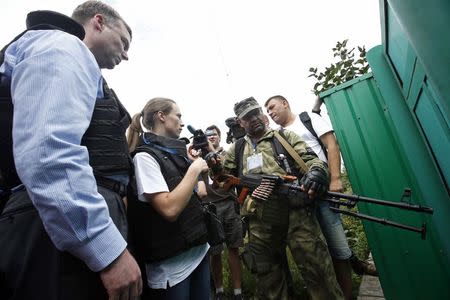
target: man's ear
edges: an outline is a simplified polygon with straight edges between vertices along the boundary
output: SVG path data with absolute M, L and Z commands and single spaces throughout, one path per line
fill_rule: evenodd
M 103 15 L 99 14 L 97 14 L 93 17 L 93 21 L 95 29 L 101 32 L 102 31 L 103 31 L 105 25 L 105 21 Z
M 267 127 L 269 127 L 269 123 L 270 124 L 268 116 L 265 114 L 263 114 L 262 119 L 264 123 L 265 123 Z

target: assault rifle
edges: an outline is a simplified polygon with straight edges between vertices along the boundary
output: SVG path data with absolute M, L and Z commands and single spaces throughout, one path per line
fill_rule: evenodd
M 297 207 L 305 207 L 312 204 L 313 200 L 309 199 L 308 195 L 301 188 L 296 182 L 297 178 L 294 176 L 284 176 L 284 177 L 269 175 L 252 175 L 251 174 L 238 177 L 230 175 L 219 175 L 214 178 L 214 185 L 227 190 L 233 187 L 238 187 L 242 189 L 238 198 L 238 201 L 241 205 L 249 193 L 252 192 L 251 196 L 256 199 L 262 201 L 267 201 L 272 194 L 282 195 Z M 433 214 L 433 208 L 409 203 L 410 202 L 396 202 L 360 196 L 358 195 L 351 195 L 327 191 L 319 201 L 329 201 L 338 207 L 330 207 L 333 211 L 345 214 L 354 217 L 371 221 L 382 224 L 420 233 L 422 239 L 426 239 L 426 223 L 419 227 L 411 226 L 389 220 L 338 208 L 341 205 L 351 208 L 355 206 L 360 201 L 374 204 L 393 207 L 423 213 Z M 405 189 L 402 199 L 411 197 L 411 189 Z

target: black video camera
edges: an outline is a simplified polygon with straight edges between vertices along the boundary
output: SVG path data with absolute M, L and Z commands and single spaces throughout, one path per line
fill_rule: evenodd
M 226 143 L 230 144 L 231 143 L 233 142 L 233 139 L 236 140 L 246 135 L 245 129 L 242 127 L 240 125 L 237 121 L 237 117 L 230 117 L 225 120 L 225 123 L 229 130 L 227 133 Z
M 201 129 L 195 129 L 190 125 L 188 125 L 187 128 L 193 135 L 193 137 L 192 148 L 196 150 L 201 150 L 201 154 L 202 158 L 206 158 L 204 157 L 209 153 L 208 142 L 207 136 L 204 133 Z

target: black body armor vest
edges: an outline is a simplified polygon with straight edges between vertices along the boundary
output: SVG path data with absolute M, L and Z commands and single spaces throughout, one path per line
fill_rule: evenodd
M 197 194 L 193 192 L 188 204 L 178 217 L 176 221 L 170 222 L 163 218 L 153 207 L 150 203 L 139 201 L 136 196 L 130 197 L 128 209 L 130 236 L 131 243 L 134 245 L 137 256 L 147 262 L 156 261 L 172 257 L 194 246 L 200 245 L 207 242 L 207 231 L 203 216 L 201 204 Z M 184 142 L 174 139 L 157 136 L 151 133 L 145 133 L 144 138 L 147 143 L 143 143 L 137 148 L 133 155 L 140 152 L 145 152 L 154 157 L 160 166 L 162 173 L 170 191 L 174 190 L 183 178 L 190 164 L 187 159 L 186 147 Z M 173 153 L 167 152 L 167 148 Z
M 103 79 L 103 86 L 104 98 L 96 100 L 91 122 L 80 143 L 88 148 L 89 156 L 89 163 L 93 170 L 95 176 L 106 177 L 110 175 L 119 175 L 117 174 L 130 175 L 132 164 L 128 149 L 125 133 L 131 121 L 131 117 L 118 99 L 113 90 L 109 88 Z

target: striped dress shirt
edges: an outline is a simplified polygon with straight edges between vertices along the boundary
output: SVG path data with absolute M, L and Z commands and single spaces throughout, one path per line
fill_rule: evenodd
M 99 271 L 109 265 L 126 247 L 126 243 L 109 216 L 107 205 L 103 198 L 97 191 L 97 186 L 89 160 L 87 149 L 80 145 L 81 139 L 89 125 L 96 99 L 103 96 L 101 73 L 94 56 L 84 44 L 75 36 L 56 30 L 39 30 L 28 32 L 7 48 L 5 55 L 5 60 L 0 69 L 4 75 L 2 80 L 10 80 L 14 108 L 13 131 L 13 150 L 17 172 L 40 215 L 46 230 L 56 247 L 62 251 L 67 251 L 83 260 L 92 271 Z

